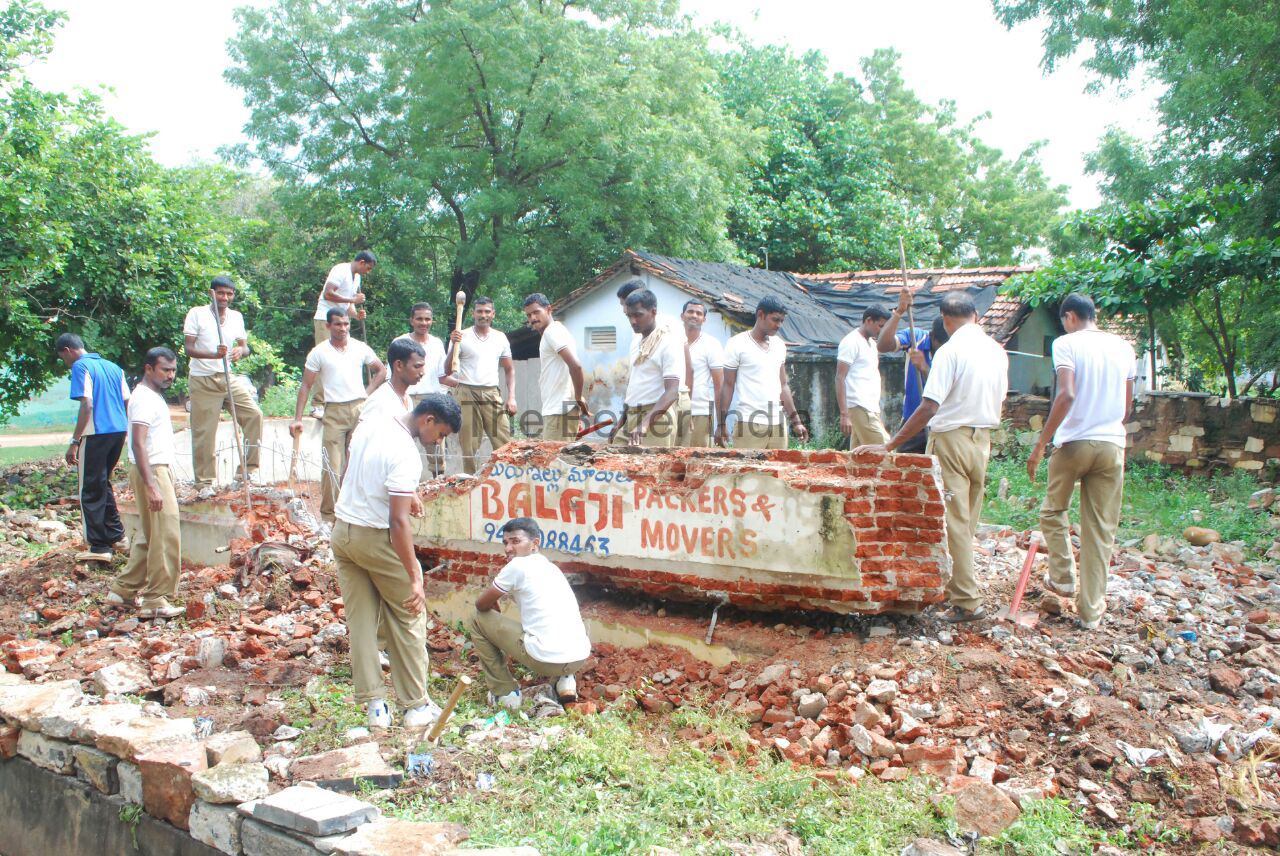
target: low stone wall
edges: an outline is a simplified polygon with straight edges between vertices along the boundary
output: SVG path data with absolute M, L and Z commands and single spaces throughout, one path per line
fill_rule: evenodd
M 940 476 L 933 458 L 918 455 L 852 456 L 849 452 L 786 450 L 770 451 L 633 449 L 557 443 L 516 442 L 502 448 L 475 479 L 450 479 L 437 484 L 425 498 L 426 515 L 417 522 L 416 543 L 432 564 L 448 562 L 444 578 L 456 585 L 482 585 L 506 563 L 497 531 L 508 518 L 533 516 L 545 530 L 544 552 L 563 569 L 657 596 L 705 601 L 722 593 L 735 605 L 761 609 L 798 608 L 842 612 L 916 611 L 941 599 L 949 572 Z

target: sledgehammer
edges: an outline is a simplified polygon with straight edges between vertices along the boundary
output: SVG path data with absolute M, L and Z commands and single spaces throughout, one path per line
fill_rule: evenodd
M 436 743 L 446 724 L 462 695 L 472 683 L 470 676 L 462 675 L 446 702 L 439 717 L 427 737 L 427 743 Z

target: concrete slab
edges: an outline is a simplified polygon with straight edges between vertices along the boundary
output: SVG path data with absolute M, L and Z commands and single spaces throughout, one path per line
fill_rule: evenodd
M 292 786 L 256 802 L 253 809 L 253 819 L 310 835 L 324 836 L 346 832 L 377 818 L 379 813 L 377 808 L 360 800 L 318 787 Z

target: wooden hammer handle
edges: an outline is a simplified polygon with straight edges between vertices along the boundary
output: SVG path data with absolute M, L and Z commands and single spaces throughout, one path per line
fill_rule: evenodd
M 469 676 L 461 675 L 459 679 L 442 710 L 440 715 L 428 736 L 428 742 L 433 743 L 438 739 L 460 698 L 472 682 Z

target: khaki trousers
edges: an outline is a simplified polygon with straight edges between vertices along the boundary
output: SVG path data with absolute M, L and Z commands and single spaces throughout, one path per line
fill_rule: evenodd
M 560 664 L 544 663 L 530 656 L 524 646 L 522 624 L 494 609 L 485 611 L 475 610 L 468 622 L 476 655 L 480 662 L 487 686 L 495 696 L 507 695 L 519 688 L 505 662 L 508 656 L 539 676 L 548 677 L 559 677 L 576 673 L 587 661 L 583 660 Z
M 786 424 L 780 423 L 774 423 L 769 425 L 755 424 L 749 426 L 740 418 L 736 424 L 733 446 L 739 449 L 786 449 L 788 445 L 788 437 Z
M 689 429 L 684 446 L 704 448 L 713 446 L 712 433 L 712 415 L 701 416 L 689 414 Z
M 402 563 L 391 544 L 390 530 L 360 526 L 339 519 L 333 529 L 332 546 L 337 566 L 337 577 L 344 604 L 356 701 L 362 703 L 383 698 L 385 691 L 378 654 L 380 634 L 389 659 L 392 684 L 400 704 L 406 708 L 418 707 L 428 699 L 428 660 L 426 650 L 426 611 L 413 615 L 402 604 L 411 594 L 411 583 Z
M 442 442 L 428 445 L 418 442 L 423 466 L 422 482 L 438 477 L 445 471 L 443 462 L 444 448 Z M 425 398 L 427 394 L 415 394 L 410 397 L 415 407 Z
M 855 448 L 861 445 L 883 444 L 888 442 L 890 438 L 883 424 L 880 414 L 858 406 L 848 408 L 847 414 L 851 424 L 850 441 L 850 449 Z
M 511 423 L 498 387 L 487 387 L 459 384 L 452 391 L 462 410 L 462 429 L 459 435 L 464 473 L 474 474 L 477 468 L 476 453 L 483 436 L 488 436 L 495 452 L 511 440 Z
M 1081 440 L 1067 443 L 1055 450 L 1049 459 L 1047 492 L 1040 511 L 1041 527 L 1049 555 L 1049 574 L 1052 581 L 1065 588 L 1075 586 L 1075 564 L 1070 538 L 1069 507 L 1076 483 L 1080 483 L 1080 567 L 1077 605 L 1080 618 L 1087 622 L 1101 618 L 1106 609 L 1105 590 L 1116 530 L 1120 519 L 1124 480 L 1124 450 L 1115 444 L 1103 441 Z
M 225 375 L 189 376 L 191 443 L 196 482 L 213 483 L 216 479 L 216 436 L 221 413 L 229 398 Z M 232 375 L 231 396 L 234 400 L 236 414 L 246 447 L 246 469 L 258 470 L 262 434 L 263 416 L 251 384 L 244 377 Z
M 325 453 L 326 465 L 322 472 L 321 515 L 332 518 L 346 467 L 348 451 L 352 435 L 358 423 L 364 399 L 352 401 L 326 404 L 322 421 L 322 447 Z
M 689 393 L 681 389 L 676 403 L 671 409 L 676 420 L 676 435 L 673 445 L 679 447 L 686 447 L 690 445 L 689 441 L 692 431 L 691 403 Z
M 667 448 L 675 446 L 677 432 L 673 415 L 675 403 L 667 411 L 655 418 L 642 440 L 641 447 Z M 649 412 L 653 409 L 653 405 L 627 406 L 627 420 L 614 437 L 613 445 L 628 445 L 631 432 L 638 428 Z
M 313 336 L 315 345 L 319 345 L 330 338 L 326 320 L 313 319 Z M 325 403 L 322 384 L 318 382 L 313 385 L 311 400 L 312 407 L 324 408 Z
M 952 560 L 952 574 L 946 588 L 949 603 L 971 611 L 981 605 L 981 594 L 974 571 L 974 540 L 983 502 L 986 471 L 990 452 L 990 431 L 986 428 L 962 427 L 942 432 L 935 432 L 930 435 L 928 453 L 937 456 L 942 470 L 948 547 Z
M 160 600 L 176 596 L 181 565 L 181 553 L 178 505 L 171 471 L 167 465 L 154 465 L 152 470 L 163 501 L 161 511 L 150 511 L 145 483 L 138 467 L 131 464 L 129 471 L 129 484 L 134 494 L 141 525 L 131 540 L 129 557 L 125 570 L 110 586 L 111 590 L 128 601 L 140 593 L 144 609 L 160 605 Z
M 543 425 L 541 437 L 545 440 L 550 440 L 568 442 L 574 441 L 580 426 L 580 409 L 576 406 L 563 414 L 542 415 Z

